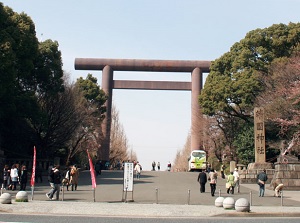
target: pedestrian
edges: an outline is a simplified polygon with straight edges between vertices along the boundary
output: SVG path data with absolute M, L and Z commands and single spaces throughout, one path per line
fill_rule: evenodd
M 42 175 L 43 169 L 41 164 L 37 166 L 36 171 L 35 180 L 36 178 L 36 182 L 37 184 L 39 180 L 41 184 L 43 182 L 42 177 Z
M 197 180 L 200 184 L 200 193 L 204 193 L 205 191 L 205 186 L 207 182 L 207 176 L 205 172 L 200 169 L 200 172 L 198 176 Z
M 284 184 L 276 182 L 274 184 L 274 196 L 279 197 L 280 197 L 280 195 L 284 187 Z
M 156 164 L 154 160 L 152 163 L 152 171 L 155 171 Z
M 119 160 L 118 159 L 116 167 L 118 171 L 119 170 L 121 169 L 121 164 Z
M 102 164 L 101 160 L 98 160 L 96 163 L 95 168 L 96 176 L 101 175 L 102 168 Z
M 137 162 L 134 168 L 134 169 L 136 173 L 136 179 L 139 180 L 140 179 L 142 167 L 138 161 Z
M 107 161 L 105 163 L 105 169 L 107 170 L 112 169 L 110 167 L 110 163 L 111 162 Z
M 60 170 L 60 166 L 58 165 L 54 167 L 54 169 L 51 174 L 52 175 L 51 177 L 53 181 L 54 182 L 50 185 L 54 185 L 53 186 L 49 192 L 47 193 L 46 194 L 47 197 L 52 200 L 54 196 L 55 193 L 56 195 L 56 200 L 59 200 L 60 187 L 62 179 L 61 173 Z
M 50 187 L 51 185 L 51 181 L 53 184 L 53 177 L 52 179 L 54 168 L 54 167 L 52 163 L 51 162 L 48 168 L 47 175 L 48 182 L 50 183 Z
M 264 197 L 265 188 L 265 184 L 268 179 L 266 172 L 266 171 L 264 168 L 263 171 L 258 174 L 257 177 L 257 182 L 259 186 L 259 197 Z
M 234 184 L 237 189 L 237 192 L 240 193 L 240 178 L 239 173 L 237 168 L 236 167 L 233 173 L 234 179 Z
M 5 165 L 3 171 L 3 183 L 2 188 L 6 190 L 8 186 L 10 183 L 10 169 L 8 165 Z
M 160 161 L 159 163 L 158 161 L 157 166 L 158 172 L 160 169 Z
M 62 181 L 62 185 L 65 186 L 66 186 L 67 190 L 68 191 L 69 191 L 70 179 L 70 172 L 71 168 L 70 165 L 67 169 L 64 179 Z
M 77 190 L 78 183 L 79 173 L 78 169 L 76 165 L 73 165 L 70 172 L 70 179 L 71 189 L 72 191 Z
M 169 161 L 167 165 L 167 170 L 170 171 L 171 171 L 171 162 Z
M 209 174 L 211 170 L 212 172 L 211 167 L 211 166 L 209 162 L 207 165 L 207 171 Z
M 212 168 L 211 168 L 209 173 L 208 176 L 209 176 L 208 179 L 210 184 L 211 190 L 211 196 L 215 196 L 216 187 L 217 181 L 217 177 L 218 175 L 216 171 Z
M 227 176 L 226 189 L 227 187 L 227 194 L 232 193 L 230 194 L 234 194 L 234 185 L 235 187 L 234 182 L 235 177 L 233 176 L 233 172 L 229 172 L 231 173 Z
M 19 176 L 17 166 L 16 164 L 13 164 L 11 169 L 10 176 L 11 177 L 12 189 L 13 191 L 16 190 L 18 181 L 19 181 Z
M 25 191 L 26 189 L 27 182 L 28 178 L 28 172 L 26 166 L 27 165 L 23 165 L 21 169 L 20 180 L 20 191 Z
M 223 163 L 221 166 L 221 175 L 222 179 L 225 179 L 225 166 Z

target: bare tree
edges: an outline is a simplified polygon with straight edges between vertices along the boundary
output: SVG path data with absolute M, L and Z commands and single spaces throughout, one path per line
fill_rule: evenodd
M 283 140 L 288 140 L 287 152 L 293 149 L 298 155 L 300 152 L 299 148 L 300 142 L 300 130 L 299 126 L 300 122 L 300 61 L 300 55 L 296 55 L 289 59 L 276 62 L 271 65 L 269 75 L 264 77 L 263 82 L 265 86 L 265 91 L 257 98 L 257 106 L 261 106 L 265 108 L 266 119 L 271 122 L 275 123 L 279 127 L 278 136 Z
M 191 151 L 191 136 L 190 133 L 187 137 L 186 142 L 182 150 L 177 151 L 174 162 L 174 169 L 179 172 L 183 171 L 187 171 L 188 169 L 188 159 L 190 155 Z
M 119 113 L 114 105 L 112 108 L 112 115 L 111 132 L 110 157 L 109 155 L 111 163 L 115 163 L 118 161 L 122 162 L 130 160 L 132 157 L 135 161 L 136 159 L 136 155 L 132 152 L 134 151 L 129 151 L 128 139 L 127 138 L 123 127 L 119 119 Z

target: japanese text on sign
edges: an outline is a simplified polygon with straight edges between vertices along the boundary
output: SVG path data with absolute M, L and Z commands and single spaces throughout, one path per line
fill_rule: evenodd
M 124 176 L 123 191 L 132 192 L 133 190 L 133 171 L 134 173 L 133 163 L 124 163 Z

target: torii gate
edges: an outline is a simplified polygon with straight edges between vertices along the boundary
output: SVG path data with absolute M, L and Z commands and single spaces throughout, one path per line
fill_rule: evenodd
M 112 89 L 130 89 L 153 90 L 180 90 L 191 91 L 191 150 L 201 149 L 201 137 L 198 130 L 201 128 L 199 121 L 200 113 L 200 109 L 198 101 L 198 97 L 202 88 L 202 79 L 203 73 L 209 73 L 210 69 L 211 61 L 197 61 L 175 60 L 152 60 L 130 59 L 113 59 L 91 58 L 75 58 L 75 70 L 102 70 L 102 88 L 108 96 L 105 106 L 106 106 L 106 113 L 102 125 L 102 129 L 104 137 L 104 140 L 101 146 L 101 151 L 98 151 L 98 159 L 109 161 L 111 121 L 112 93 Z M 191 73 L 191 82 L 158 81 L 142 81 L 120 80 L 114 80 L 113 75 L 113 71 L 139 71 L 162 72 L 187 72 Z

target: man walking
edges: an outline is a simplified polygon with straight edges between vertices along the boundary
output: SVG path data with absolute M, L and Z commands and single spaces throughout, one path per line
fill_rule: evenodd
M 266 172 L 266 171 L 264 168 L 263 171 L 257 175 L 257 182 L 259 186 L 259 197 L 264 197 L 265 188 L 265 184 L 268 179 Z
M 200 169 L 200 173 L 199 173 L 197 181 L 200 183 L 200 193 L 204 193 L 205 191 L 205 185 L 207 182 L 207 177 L 206 173 L 201 170 L 203 169 Z
M 50 191 L 47 193 L 46 194 L 47 197 L 52 200 L 55 193 L 56 193 L 56 200 L 59 200 L 60 187 L 62 178 L 61 175 L 60 170 L 59 172 L 60 167 L 58 164 L 54 169 L 51 175 L 53 182 L 54 183 L 50 182 L 51 187 L 52 187 Z

